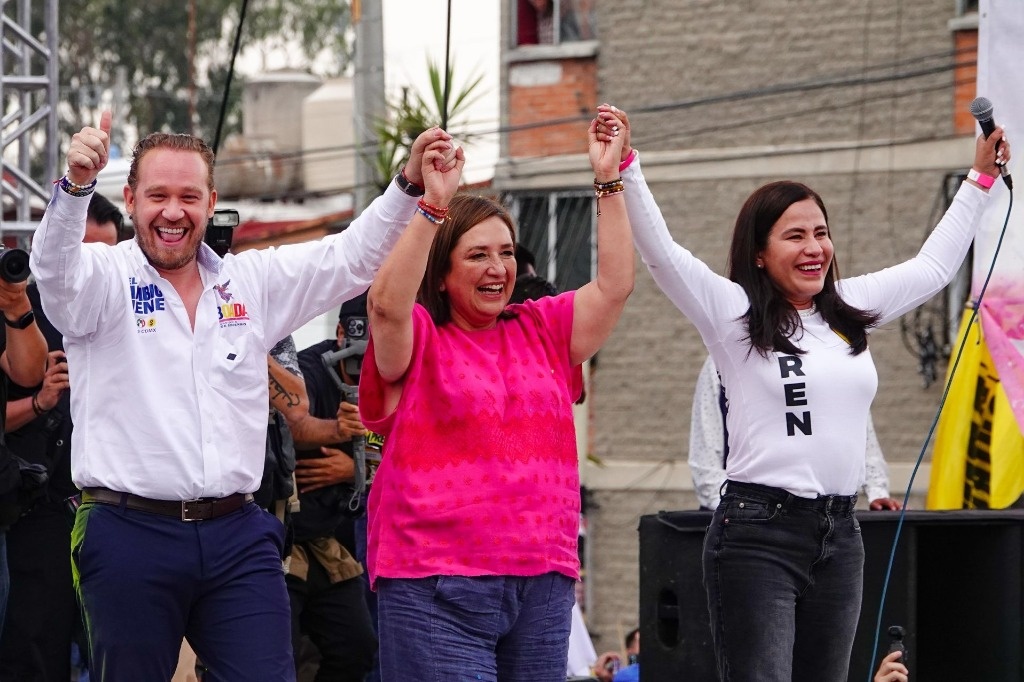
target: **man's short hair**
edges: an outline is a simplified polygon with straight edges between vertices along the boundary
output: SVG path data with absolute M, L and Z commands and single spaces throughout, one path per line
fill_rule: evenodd
M 557 295 L 557 291 L 556 287 L 545 279 L 536 274 L 525 274 L 516 277 L 513 292 L 508 303 L 522 303 L 527 300 L 534 300 L 545 297 Z
M 115 225 L 119 237 L 123 227 L 123 215 L 119 209 L 104 196 L 97 192 L 93 192 L 87 211 L 87 217 L 100 225 L 111 222 Z

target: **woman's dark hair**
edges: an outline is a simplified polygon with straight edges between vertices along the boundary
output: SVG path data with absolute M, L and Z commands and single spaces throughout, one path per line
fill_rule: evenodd
M 513 242 L 515 242 L 515 229 L 513 221 L 506 209 L 493 200 L 478 196 L 458 194 L 451 201 L 448 207 L 449 211 L 444 222 L 438 229 L 431 246 L 425 273 L 420 286 L 417 299 L 427 310 L 436 325 L 443 324 L 451 320 L 450 303 L 446 292 L 441 290 L 441 285 L 451 269 L 451 254 L 462 235 L 483 221 L 495 216 L 501 219 L 507 226 Z M 503 312 L 500 317 L 504 317 L 508 314 Z
M 799 314 L 768 275 L 767 270 L 756 266 L 757 257 L 767 248 L 769 233 L 785 211 L 796 202 L 812 199 L 821 210 L 827 225 L 828 215 L 821 197 L 806 185 L 791 181 L 777 181 L 760 187 L 746 200 L 737 217 L 729 256 L 729 278 L 742 286 L 750 302 L 750 308 L 742 317 L 745 321 L 750 345 L 764 358 L 773 351 L 795 354 L 805 353 L 791 341 L 792 335 L 802 327 Z M 861 310 L 845 303 L 837 292 L 835 283 L 839 276 L 838 260 L 833 256 L 820 293 L 813 297 L 814 304 L 830 327 L 849 343 L 851 356 L 859 354 L 867 349 L 867 329 L 877 323 L 879 314 Z

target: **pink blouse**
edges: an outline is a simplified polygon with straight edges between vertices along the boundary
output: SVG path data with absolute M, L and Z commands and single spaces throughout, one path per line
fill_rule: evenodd
M 368 498 L 368 568 L 372 585 L 377 577 L 416 578 L 437 575 L 536 575 L 555 571 L 577 579 L 579 568 L 577 549 L 580 497 L 576 442 L 572 404 L 582 391 L 582 368 L 569 364 L 574 292 L 507 307 L 514 319 L 499 319 L 494 329 L 468 332 L 451 323 L 436 326 L 425 309 L 417 304 L 413 310 L 414 348 L 397 409 L 384 415 L 384 385 L 376 369 L 372 331 L 360 381 L 360 413 L 366 427 L 384 436 L 383 456 Z

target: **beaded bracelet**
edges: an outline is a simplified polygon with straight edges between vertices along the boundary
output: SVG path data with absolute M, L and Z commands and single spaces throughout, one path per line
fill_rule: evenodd
M 97 184 L 96 178 L 92 182 L 85 185 L 81 185 L 73 182 L 65 175 L 58 181 L 61 189 L 71 196 L 80 197 L 88 196 L 94 191 Z
M 422 211 L 429 214 L 435 218 L 442 220 L 446 218 L 449 210 L 448 207 L 439 207 L 431 205 L 421 198 L 417 203 L 417 207 Z
M 439 217 L 434 215 L 420 206 L 417 206 L 417 211 L 430 222 L 437 226 L 440 226 L 444 224 L 446 217 Z
M 600 203 L 600 199 L 605 197 L 624 192 L 624 184 L 621 178 L 605 183 L 594 182 L 595 194 L 597 201 L 597 216 L 601 217 Z

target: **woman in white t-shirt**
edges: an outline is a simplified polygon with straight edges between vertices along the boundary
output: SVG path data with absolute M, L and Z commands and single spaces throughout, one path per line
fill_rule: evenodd
M 861 603 L 864 549 L 854 511 L 857 491 L 864 481 L 866 420 L 878 379 L 868 347 L 869 331 L 925 302 L 951 280 L 969 248 L 1000 164 L 1010 159 L 1001 128 L 977 141 L 974 168 L 943 218 L 914 258 L 875 273 L 839 280 L 825 206 L 820 196 L 805 184 L 789 181 L 772 182 L 756 190 L 741 208 L 732 237 L 727 278 L 718 275 L 672 239 L 629 144 L 628 119 L 615 109 L 626 130 L 620 167 L 635 244 L 659 287 L 697 328 L 719 370 L 728 400 L 729 457 L 725 490 L 705 537 L 703 564 L 715 651 L 722 682 L 845 681 Z

